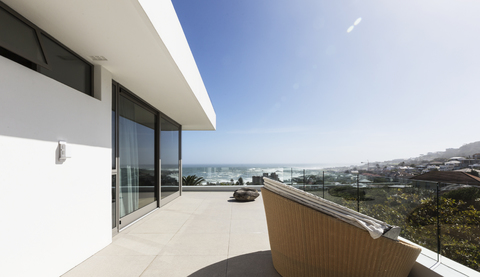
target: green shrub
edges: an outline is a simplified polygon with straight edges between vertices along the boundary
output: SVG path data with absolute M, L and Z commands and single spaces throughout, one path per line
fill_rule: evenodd
M 341 185 L 339 186 L 331 187 L 328 191 L 329 194 L 335 197 L 340 197 L 346 200 L 357 200 L 358 195 L 360 201 L 366 201 L 373 200 L 373 199 L 365 197 L 366 193 L 363 189 L 358 191 L 358 189 L 349 185 Z
M 480 188 L 476 187 L 465 187 L 467 188 L 462 188 L 451 191 L 448 192 L 442 195 L 442 197 L 447 198 L 456 199 L 454 200 L 461 201 L 459 200 L 466 202 L 468 206 L 470 205 L 474 205 L 476 201 L 475 200 L 480 198 Z

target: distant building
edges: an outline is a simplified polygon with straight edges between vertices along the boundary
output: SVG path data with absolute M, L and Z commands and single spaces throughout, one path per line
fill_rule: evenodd
M 252 185 L 263 185 L 263 176 L 252 176 Z
M 480 186 L 480 178 L 461 171 L 432 171 L 430 172 L 408 178 L 413 181 L 414 187 L 430 189 L 436 188 L 436 183 L 442 183 L 441 186 L 452 185 L 452 184 L 463 185 L 473 185 Z
M 452 160 L 445 163 L 445 164 L 440 166 L 440 171 L 449 171 L 453 170 L 461 165 L 461 162 L 460 162 L 456 160 Z
M 276 173 L 272 173 L 269 175 L 266 173 L 264 173 L 263 176 L 265 177 L 269 177 L 269 178 L 274 180 L 279 181 L 279 178 L 277 174 Z
M 263 177 L 266 177 L 274 180 L 279 181 L 278 175 L 276 173 L 272 173 L 268 174 L 269 173 L 263 173 L 263 176 L 252 176 L 252 185 L 262 185 L 264 184 Z

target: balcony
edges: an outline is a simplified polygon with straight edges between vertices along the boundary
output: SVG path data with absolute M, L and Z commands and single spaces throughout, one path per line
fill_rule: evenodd
M 68 272 L 63 276 L 279 276 L 272 264 L 263 202 L 261 195 L 256 201 L 243 203 L 231 199 L 233 186 L 197 186 L 185 187 L 181 197 L 156 210 L 125 229 L 114 237 L 111 244 Z M 287 183 L 374 217 L 382 194 L 386 192 L 388 197 L 399 197 L 401 191 L 411 207 L 417 207 L 429 199 L 437 200 L 437 183 L 431 183 L 432 188 L 425 188 L 429 184 L 421 183 L 419 188 L 414 188 L 411 182 L 396 180 L 396 184 L 386 184 L 386 180 L 376 180 L 367 176 L 352 175 L 332 176 L 306 171 L 296 171 L 289 169 L 279 176 Z M 439 239 L 438 232 L 446 232 L 449 228 L 436 216 L 427 216 L 433 224 L 421 226 L 421 231 L 434 235 L 429 241 L 422 242 L 417 229 L 405 228 L 401 235 L 422 246 L 422 252 L 410 274 L 412 276 L 480 276 L 480 273 L 443 256 L 437 246 L 444 247 L 446 242 Z M 341 187 L 341 177 L 354 188 L 353 198 L 340 194 L 336 196 L 330 194 L 328 188 Z M 387 212 L 382 215 L 397 215 Z M 201 191 L 188 191 L 193 188 Z M 412 196 L 422 195 L 419 199 Z M 410 213 L 407 208 L 404 213 Z M 407 207 L 404 202 L 400 205 Z M 372 198 L 377 200 L 366 201 Z
M 149 214 L 125 229 L 113 238 L 113 242 L 108 246 L 62 276 L 68 277 L 77 276 L 116 276 L 239 276 L 280 276 L 275 270 L 272 263 L 263 203 L 261 196 L 252 202 L 237 202 L 231 197 L 233 192 L 183 192 L 182 196 Z

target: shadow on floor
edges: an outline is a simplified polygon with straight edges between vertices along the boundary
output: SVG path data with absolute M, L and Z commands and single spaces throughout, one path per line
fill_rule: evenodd
M 243 204 L 247 203 L 251 203 L 254 201 L 239 201 L 232 197 L 231 197 L 232 199 L 227 200 L 227 202 L 236 203 Z
M 195 272 L 188 276 L 193 277 L 207 277 L 216 276 L 239 277 L 251 276 L 266 277 L 281 277 L 275 269 L 272 262 L 271 251 L 261 251 L 252 253 L 236 256 L 223 261 L 210 265 Z M 226 260 L 226 275 L 218 274 L 221 267 L 224 266 Z

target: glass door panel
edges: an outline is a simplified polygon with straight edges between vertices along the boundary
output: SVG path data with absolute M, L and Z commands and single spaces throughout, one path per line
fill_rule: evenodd
M 117 214 L 117 163 L 117 152 L 118 154 L 117 147 L 117 132 L 116 107 L 117 103 L 116 102 L 117 86 L 114 82 L 112 85 L 112 118 L 111 125 L 112 123 L 111 133 L 112 139 L 111 137 L 112 147 L 111 145 L 112 153 L 112 185 L 111 189 L 112 197 L 112 229 L 115 229 L 115 234 L 117 230 L 117 221 L 118 223 Z
M 157 201 L 155 193 L 156 178 L 155 173 L 155 131 L 156 115 L 124 96 L 120 94 L 118 106 L 119 118 L 118 124 L 119 132 L 119 163 L 120 189 L 119 191 L 120 217 L 123 217 L 147 205 Z
M 117 222 L 116 219 L 116 175 L 112 175 L 112 229 L 116 227 L 117 227 L 116 222 Z
M 160 149 L 161 165 L 161 197 L 162 199 L 179 191 L 179 130 L 180 130 L 179 126 L 172 123 L 161 117 Z

